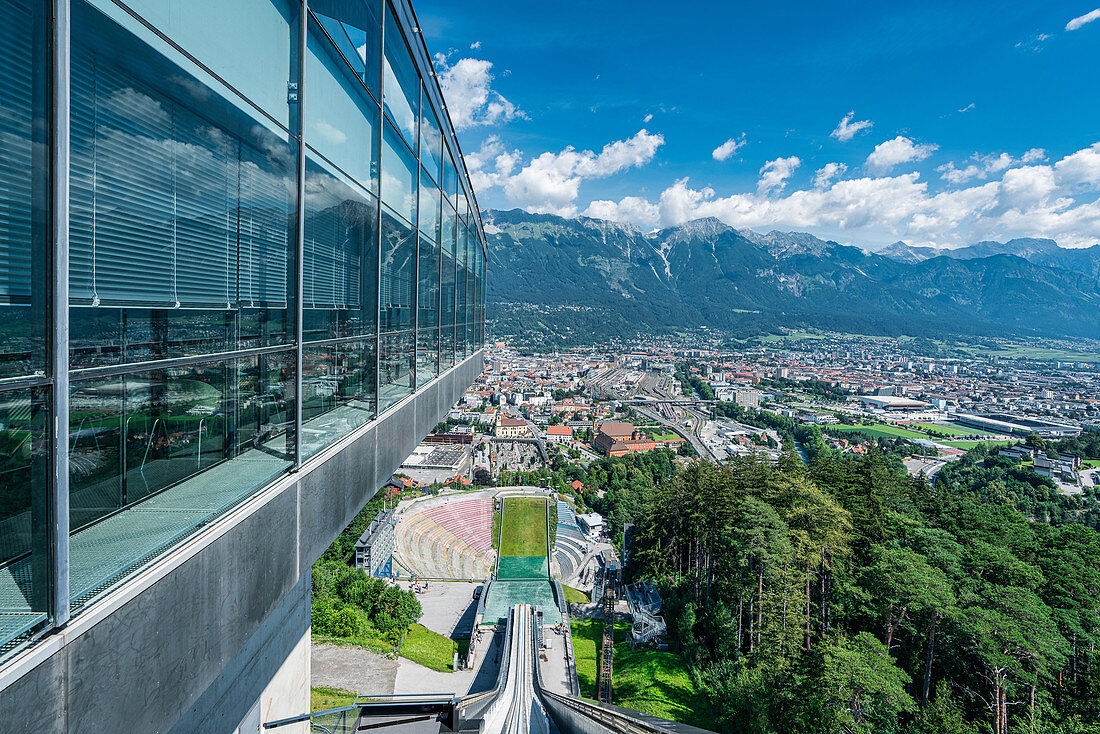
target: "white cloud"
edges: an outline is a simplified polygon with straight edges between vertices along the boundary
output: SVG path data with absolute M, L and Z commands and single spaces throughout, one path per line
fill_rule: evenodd
M 866 165 L 870 171 L 881 174 L 887 172 L 899 164 L 923 160 L 929 157 L 939 147 L 932 144 L 916 144 L 909 138 L 900 135 L 895 138 L 878 144 L 867 158 Z
M 473 50 L 477 50 L 481 48 L 481 41 L 476 41 L 470 45 L 470 49 Z
M 557 153 L 545 152 L 515 170 L 522 157 L 519 151 L 507 151 L 497 138 L 491 137 L 484 142 L 480 150 L 466 157 L 476 191 L 499 187 L 509 201 L 533 212 L 574 216 L 578 211 L 576 203 L 583 180 L 607 177 L 629 168 L 643 165 L 651 161 L 664 141 L 663 136 L 643 129 L 630 138 L 606 144 L 598 154 L 592 151 L 579 151 L 571 146 Z
M 840 163 L 830 162 L 815 172 L 813 179 L 814 188 L 823 188 L 829 185 L 832 180 L 840 177 L 846 172 L 847 168 L 846 164 Z
M 525 113 L 491 87 L 494 76 L 491 74 L 492 62 L 483 59 L 461 58 L 452 65 L 444 54 L 437 54 L 435 58 L 438 78 L 451 120 L 456 130 L 460 131 L 481 125 L 494 125 L 504 123 L 516 118 L 526 118 Z
M 973 179 L 987 179 L 992 175 L 1019 165 L 1030 164 L 1045 160 L 1046 154 L 1044 150 L 1039 148 L 1034 148 L 1027 151 L 1018 159 L 1007 153 L 1002 153 L 996 156 L 973 154 L 964 167 L 959 167 L 953 162 L 949 162 L 936 168 L 943 179 L 953 184 L 961 184 Z
M 712 153 L 712 157 L 718 161 L 726 161 L 735 154 L 738 150 L 744 146 L 746 142 L 744 133 L 738 138 L 730 138 L 715 149 Z
M 836 180 L 842 173 L 839 164 L 824 166 L 814 174 L 814 187 L 779 193 L 779 185 L 789 183 L 785 176 L 773 187 L 721 197 L 711 187 L 695 188 L 683 177 L 664 190 L 655 202 L 632 196 L 618 202 L 594 201 L 586 213 L 646 226 L 670 226 L 711 215 L 734 227 L 803 229 L 825 237 L 876 244 L 902 239 L 913 244 L 955 246 L 980 240 L 1032 236 L 1050 237 L 1067 247 L 1089 246 L 1100 241 L 1100 142 L 1047 164 L 1045 152 L 1035 148 L 1020 157 L 992 155 L 972 162 L 988 179 L 934 193 L 917 172 Z M 792 166 L 770 162 L 767 172 L 793 170 Z
M 972 102 L 964 107 L 957 110 L 960 113 L 964 113 L 973 110 L 975 107 L 975 103 Z
M 596 200 L 591 202 L 588 207 L 582 214 L 589 217 L 620 222 L 633 223 L 648 228 L 656 227 L 660 220 L 660 210 L 658 205 L 649 202 L 641 197 L 628 196 L 617 202 L 606 200 Z
M 1083 15 L 1073 18 L 1066 24 L 1065 29 L 1067 31 L 1074 31 L 1091 22 L 1100 19 L 1100 8 L 1097 8 Z
M 778 158 L 768 162 L 759 170 L 760 178 L 757 185 L 758 193 L 763 194 L 773 191 L 782 191 L 786 186 L 787 180 L 801 164 L 801 160 L 796 155 L 785 158 Z
M 653 114 L 651 113 L 647 113 L 643 119 L 643 124 L 648 124 L 653 118 Z
M 869 120 L 852 121 L 855 115 L 854 111 L 850 111 L 847 115 L 844 116 L 830 135 L 841 142 L 848 142 L 859 133 L 864 130 L 868 130 L 873 126 L 873 122 Z

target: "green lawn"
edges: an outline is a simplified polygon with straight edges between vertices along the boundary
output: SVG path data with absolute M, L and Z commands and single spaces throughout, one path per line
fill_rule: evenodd
M 906 425 L 911 427 L 934 432 L 950 436 L 973 435 L 976 429 L 964 429 L 947 425 L 940 425 L 929 423 L 914 423 Z
M 972 449 L 981 444 L 987 444 L 993 446 L 1007 446 L 1019 443 L 1019 440 L 1013 439 L 1011 440 L 996 440 L 984 441 L 968 440 L 950 441 L 952 440 L 942 441 L 943 444 L 954 447 L 968 450 Z
M 500 556 L 546 557 L 547 553 L 547 531 L 546 500 L 539 498 L 509 498 L 504 501 L 503 522 L 500 543 Z
M 625 627 L 619 626 L 616 630 L 613 688 L 613 704 L 664 718 L 703 727 L 707 726 L 706 712 L 709 708 L 702 693 L 696 690 L 687 666 L 678 654 L 650 649 L 631 650 L 624 638 Z M 598 685 L 597 662 L 603 627 L 601 620 L 571 620 L 574 652 L 582 696 L 595 699 Z
M 310 712 L 324 711 L 354 704 L 356 697 L 355 693 L 336 688 L 320 686 L 310 688 Z
M 582 591 L 569 586 L 563 585 L 564 594 L 567 603 L 588 603 L 590 599 L 588 594 Z
M 827 433 L 842 432 L 861 432 L 877 438 L 882 437 L 914 439 L 926 439 L 930 438 L 927 434 L 893 425 L 881 423 L 877 423 L 870 425 L 858 425 L 854 426 L 842 425 L 827 425 L 823 430 Z
M 1085 466 L 1093 468 L 1100 467 L 1100 459 L 1083 459 L 1081 463 Z
M 449 672 L 453 670 L 453 655 L 460 649 L 457 642 L 431 630 L 418 623 L 414 623 L 410 628 L 400 648 L 400 655 L 419 664 L 436 671 Z
M 643 427 L 641 430 L 649 437 L 656 441 L 670 441 L 679 438 L 679 436 L 673 432 L 659 428 Z

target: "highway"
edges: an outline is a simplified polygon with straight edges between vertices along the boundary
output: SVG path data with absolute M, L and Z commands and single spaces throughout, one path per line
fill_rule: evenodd
M 537 658 L 534 651 L 536 637 L 532 622 L 532 608 L 526 604 L 516 604 L 511 611 L 511 648 L 509 652 L 508 677 L 506 683 L 486 717 L 483 731 L 510 734 L 549 734 L 550 730 L 547 715 L 536 693 L 536 672 Z

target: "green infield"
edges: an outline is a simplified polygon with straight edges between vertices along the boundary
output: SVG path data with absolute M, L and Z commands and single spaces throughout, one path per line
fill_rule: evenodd
M 547 544 L 547 517 L 546 500 L 541 498 L 509 498 L 504 501 L 499 556 L 546 557 L 548 551 Z
M 876 423 L 871 425 L 830 425 L 822 429 L 827 433 L 841 433 L 860 432 L 876 438 L 880 437 L 914 439 L 926 439 L 930 437 L 925 433 L 908 429 L 899 426 L 881 423 Z

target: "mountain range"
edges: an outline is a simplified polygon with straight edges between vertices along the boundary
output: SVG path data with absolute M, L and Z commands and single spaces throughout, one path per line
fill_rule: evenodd
M 1026 238 L 1003 243 L 983 242 L 950 251 L 897 243 L 877 253 L 796 232 L 738 230 L 710 217 L 649 233 L 632 225 L 583 217 L 569 218 L 518 211 L 484 211 L 489 251 L 489 298 L 505 331 L 548 327 L 539 310 L 556 309 L 554 318 L 572 320 L 568 326 L 594 335 L 625 335 L 705 326 L 750 335 L 782 327 L 813 327 L 847 332 L 892 335 L 1049 335 L 1100 338 L 1100 245 L 1080 250 L 1061 249 L 1053 240 Z

